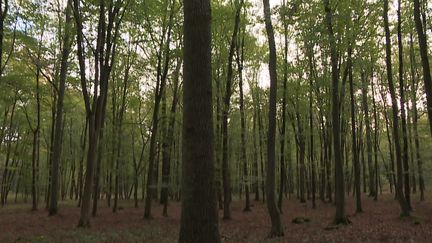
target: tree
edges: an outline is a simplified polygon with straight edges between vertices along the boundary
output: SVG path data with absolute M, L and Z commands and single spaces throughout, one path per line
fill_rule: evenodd
M 209 0 L 188 0 L 183 2 L 184 6 L 184 42 L 183 57 L 184 61 L 183 72 L 184 77 L 183 102 L 182 164 L 182 205 L 179 240 L 180 243 L 204 242 L 215 243 L 220 242 L 216 197 L 214 170 L 213 130 L 211 62 L 211 9 Z
M 231 199 L 231 184 L 229 167 L 228 140 L 228 117 L 230 106 L 232 92 L 233 68 L 233 60 L 236 48 L 237 37 L 240 27 L 241 10 L 243 5 L 243 0 L 239 0 L 241 2 L 235 1 L 236 9 L 235 16 L 234 29 L 231 37 L 228 57 L 227 72 L 227 80 L 225 88 L 226 89 L 223 102 L 222 113 L 222 169 L 223 183 L 224 205 L 223 209 L 224 211 L 224 219 L 227 220 L 231 219 L 230 205 Z
M 63 130 L 62 132 L 63 120 L 63 107 L 68 66 L 68 60 L 72 44 L 71 27 L 72 18 L 71 17 L 71 7 L 72 2 L 69 0 L 66 7 L 65 24 L 65 32 L 63 42 L 63 46 L 60 71 L 58 93 L 56 108 L 56 116 L 55 123 L 54 140 L 53 145 L 54 143 L 51 173 L 52 177 L 51 186 L 51 191 L 49 211 L 49 216 L 57 214 L 58 208 L 58 202 L 59 174 L 58 176 L 61 156 L 62 146 L 62 138 Z
M 157 41 L 158 47 L 157 58 L 156 77 L 157 81 L 154 93 L 154 106 L 152 120 L 150 143 L 149 159 L 147 175 L 145 205 L 144 214 L 144 218 L 148 219 L 152 219 L 151 210 L 151 205 L 153 197 L 156 197 L 157 187 L 157 173 L 159 166 L 157 166 L 157 150 L 156 150 L 159 121 L 159 114 L 160 106 L 166 84 L 170 60 L 170 47 L 173 23 L 173 18 L 175 10 L 174 1 L 172 3 L 166 6 L 167 12 L 169 8 L 170 13 L 168 23 L 162 27 L 162 32 L 160 36 L 160 40 Z M 146 17 L 147 25 L 151 26 L 148 19 Z M 154 30 L 150 27 L 150 32 L 151 34 Z M 152 39 L 156 39 L 153 36 Z
M 4 36 L 5 24 L 5 20 L 7 16 L 9 9 L 9 1 L 7 0 L 3 0 L 5 1 L 0 1 L 0 81 L 3 74 L 4 69 L 6 65 L 6 62 L 3 67 L 3 60 L 2 62 L 3 57 L 4 45 Z M 6 61 L 8 59 L 7 57 Z
M 81 89 L 83 96 L 86 111 L 86 115 L 89 123 L 88 132 L 89 147 L 87 151 L 87 162 L 86 167 L 87 169 L 81 203 L 81 212 L 78 227 L 90 227 L 90 222 L 89 218 L 90 210 L 90 204 L 94 179 L 94 166 L 97 159 L 98 149 L 100 145 L 100 140 L 103 129 L 108 91 L 108 83 L 112 69 L 116 51 L 116 42 L 119 35 L 119 30 L 123 15 L 126 9 L 122 0 L 111 1 L 106 7 L 106 1 L 102 0 L 98 3 L 99 17 L 98 15 L 96 47 L 94 52 L 95 68 L 95 79 L 93 87 L 93 97 L 91 97 L 88 88 L 86 73 L 85 41 L 84 32 L 83 21 L 80 4 L 80 0 L 73 0 L 73 12 L 76 25 L 77 51 L 79 66 Z M 108 22 L 104 17 L 109 13 Z
M 404 191 L 405 199 L 409 209 L 411 209 L 410 194 L 411 189 L 410 186 L 410 175 L 409 171 L 408 150 L 408 141 L 407 126 L 405 106 L 405 97 L 404 76 L 403 53 L 402 30 L 401 7 L 401 0 L 398 0 L 397 18 L 398 18 L 397 32 L 398 46 L 399 73 L 399 84 L 400 104 L 401 116 L 402 138 L 403 145 L 402 147 L 402 151 L 403 171 L 404 177 L 403 181 L 404 185 Z
M 414 20 L 417 32 L 420 50 L 420 55 L 422 63 L 423 70 L 423 74 L 424 86 L 427 99 L 427 110 L 429 121 L 431 135 L 432 133 L 432 83 L 431 72 L 429 64 L 428 50 L 426 32 L 426 26 L 423 26 L 422 16 L 420 10 L 420 0 L 414 0 Z
M 276 118 L 277 72 L 277 66 L 276 68 L 277 60 L 276 49 L 273 26 L 271 19 L 270 5 L 269 0 L 263 0 L 265 26 L 267 35 L 269 50 L 269 63 L 268 65 L 270 77 L 270 85 L 269 108 L 268 117 L 269 125 L 268 129 L 267 154 L 267 167 L 266 184 L 267 206 L 272 225 L 269 237 L 276 237 L 283 236 L 284 234 L 279 210 L 276 203 L 275 188 L 275 148 Z
M 397 198 L 401 208 L 401 216 L 409 216 L 409 206 L 404 196 L 402 188 L 403 183 L 402 162 L 402 156 L 400 143 L 399 128 L 398 108 L 393 80 L 392 70 L 391 53 L 390 33 L 388 21 L 388 0 L 384 0 L 384 9 L 383 14 L 385 34 L 386 44 L 386 63 L 387 79 L 389 87 L 391 98 L 392 114 L 393 128 L 393 133 L 395 149 L 396 156 L 397 176 L 397 180 L 395 189 Z
M 410 36 L 410 70 L 411 76 L 412 98 L 412 110 L 413 114 L 412 115 L 414 135 L 415 154 L 415 158 L 417 162 L 420 194 L 420 200 L 423 201 L 424 199 L 424 194 L 425 186 L 423 176 L 423 164 L 420 152 L 420 145 L 418 129 L 418 115 L 417 100 L 417 96 L 418 82 L 416 72 L 415 70 L 416 62 L 414 51 L 413 38 L 412 33 Z
M 351 111 L 351 119 L 352 151 L 353 155 L 354 175 L 354 190 L 356 198 L 356 213 L 360 213 L 363 212 L 361 201 L 361 196 L 360 173 L 360 163 L 358 153 L 357 126 L 356 128 L 355 105 L 354 89 L 353 80 L 353 71 L 351 66 L 349 72 L 349 82 Z M 351 50 L 349 54 L 351 57 Z
M 251 211 L 250 206 L 249 188 L 247 159 L 247 155 L 246 146 L 247 146 L 246 139 L 246 119 L 244 103 L 243 78 L 244 53 L 245 37 L 245 26 L 241 31 L 241 38 L 236 45 L 236 60 L 238 72 L 239 86 L 239 100 L 241 124 L 241 158 L 243 165 L 243 178 L 242 182 L 244 183 L 245 193 L 245 206 L 243 211 L 247 212 Z
M 339 105 L 340 103 L 339 90 L 338 57 L 336 43 L 333 28 L 333 10 L 331 9 L 329 0 L 323 0 L 326 15 L 325 18 L 329 39 L 330 49 L 331 69 L 332 95 L 332 116 L 333 146 L 334 152 L 335 174 L 335 196 L 336 212 L 333 224 L 346 224 L 350 223 L 345 213 L 345 199 L 343 167 L 343 162 L 341 156 L 341 144 L 340 109 Z

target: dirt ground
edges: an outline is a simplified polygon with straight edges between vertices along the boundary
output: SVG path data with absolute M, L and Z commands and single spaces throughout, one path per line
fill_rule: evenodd
M 266 238 L 270 228 L 270 223 L 265 204 L 253 201 L 252 212 L 242 212 L 243 202 L 239 201 L 232 202 L 232 220 L 228 221 L 220 220 L 220 231 L 223 242 L 392 242 L 432 242 L 432 203 L 427 201 L 418 202 L 418 195 L 413 195 L 413 210 L 412 217 L 406 218 L 399 218 L 399 206 L 390 194 L 375 202 L 372 198 L 363 197 L 363 207 L 364 213 L 354 215 L 354 200 L 350 195 L 347 199 L 346 210 L 351 221 L 351 225 L 338 227 L 330 230 L 326 228 L 332 220 L 335 210 L 332 204 L 318 201 L 316 209 L 311 209 L 311 203 L 301 204 L 296 200 L 284 200 L 283 211 L 284 237 L 270 240 Z M 143 220 L 143 208 L 133 208 L 131 202 L 121 202 L 122 209 L 115 214 L 102 202 L 97 216 L 91 220 L 92 228 L 85 230 L 76 228 L 79 216 L 79 209 L 70 202 L 61 205 L 59 216 L 47 217 L 47 211 L 43 209 L 33 212 L 29 210 L 30 206 L 25 204 L 9 205 L 4 208 L 0 209 L 0 242 L 153 242 L 157 243 L 177 241 L 180 218 L 180 204 L 172 202 L 169 206 L 169 217 L 162 217 L 162 207 L 155 202 L 152 212 L 154 218 L 150 220 Z M 295 224 L 291 221 L 297 217 L 303 217 L 311 220 L 302 224 Z

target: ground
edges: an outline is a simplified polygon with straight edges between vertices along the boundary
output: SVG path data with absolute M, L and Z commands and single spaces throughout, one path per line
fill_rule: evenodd
M 400 218 L 398 205 L 391 195 L 386 195 L 375 202 L 372 198 L 364 197 L 362 201 L 364 213 L 354 215 L 354 201 L 352 197 L 348 196 L 346 210 L 352 225 L 328 229 L 334 213 L 334 206 L 330 203 L 323 203 L 318 200 L 316 209 L 312 209 L 310 202 L 301 205 L 297 200 L 285 200 L 282 215 L 285 237 L 269 240 L 266 237 L 270 229 L 270 223 L 265 204 L 253 201 L 252 212 L 243 212 L 243 201 L 238 200 L 232 203 L 232 220 L 228 221 L 220 220 L 220 231 L 223 242 L 354 242 L 432 242 L 432 203 L 427 201 L 421 202 L 417 200 L 418 195 L 413 195 L 413 204 L 414 210 L 410 218 Z M 169 206 L 169 217 L 162 217 L 162 207 L 155 202 L 152 212 L 154 217 L 151 221 L 143 219 L 143 208 L 132 208 L 132 202 L 121 202 L 123 209 L 114 214 L 102 201 L 97 217 L 91 220 L 92 228 L 85 230 L 76 228 L 80 210 L 70 202 L 62 203 L 59 216 L 49 217 L 47 211 L 42 209 L 31 213 L 29 204 L 12 204 L 0 209 L 0 242 L 154 242 L 158 243 L 167 242 L 177 242 L 180 217 L 180 204 L 172 202 Z M 291 221 L 297 217 L 307 218 L 311 220 L 302 224 L 295 224 Z

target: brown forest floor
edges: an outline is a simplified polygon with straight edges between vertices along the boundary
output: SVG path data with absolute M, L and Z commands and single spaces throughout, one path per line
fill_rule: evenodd
M 261 202 L 253 202 L 252 212 L 242 213 L 243 201 L 232 202 L 232 220 L 228 221 L 220 220 L 220 232 L 224 242 L 432 242 L 432 201 L 417 202 L 418 195 L 413 195 L 413 202 L 414 210 L 411 218 L 399 218 L 399 208 L 397 202 L 393 200 L 391 195 L 387 195 L 376 202 L 371 198 L 363 197 L 363 204 L 364 214 L 354 215 L 354 200 L 350 195 L 347 199 L 347 213 L 353 224 L 330 230 L 325 229 L 331 221 L 334 214 L 334 208 L 332 204 L 318 201 L 316 209 L 312 209 L 310 202 L 301 205 L 297 200 L 285 200 L 283 210 L 283 218 L 285 233 L 283 238 L 270 240 L 266 239 L 270 222 L 265 205 Z M 28 205 L 20 204 L 16 205 L 12 204 L 5 208 L 0 209 L 0 242 L 153 242 L 157 243 L 177 241 L 180 216 L 180 203 L 171 203 L 169 207 L 169 218 L 161 217 L 162 207 L 154 202 L 153 212 L 154 220 L 143 220 L 143 209 L 130 207 L 131 202 L 124 202 L 119 204 L 125 208 L 114 214 L 104 204 L 99 210 L 98 216 L 92 219 L 92 227 L 88 230 L 79 229 L 75 228 L 79 215 L 79 208 L 71 206 L 71 202 L 61 205 L 60 215 L 48 218 L 46 210 L 41 209 L 35 212 L 31 212 Z M 302 224 L 294 224 L 290 221 L 296 217 L 304 217 L 309 218 L 310 222 Z

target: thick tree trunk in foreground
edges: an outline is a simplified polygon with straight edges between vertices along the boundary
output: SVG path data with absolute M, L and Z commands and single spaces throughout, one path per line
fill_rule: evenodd
M 182 169 L 182 209 L 179 242 L 190 243 L 201 242 L 216 243 L 220 242 L 218 226 L 218 221 L 215 180 L 214 173 L 215 167 L 214 163 L 212 101 L 211 56 L 211 13 L 210 0 L 184 0 L 184 66 L 183 70 L 184 76 L 183 108 Z

